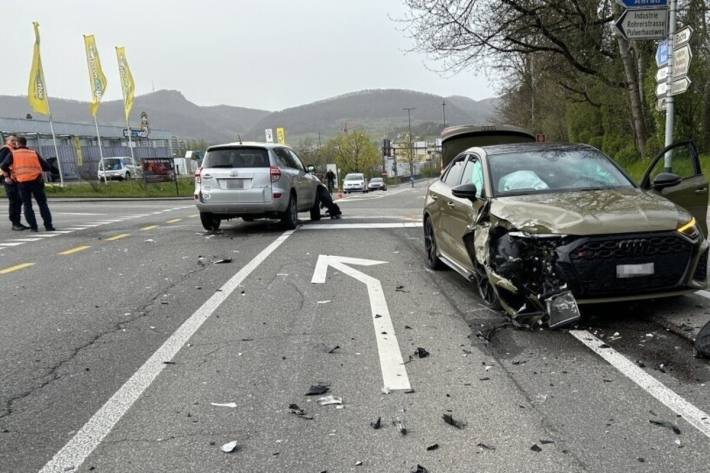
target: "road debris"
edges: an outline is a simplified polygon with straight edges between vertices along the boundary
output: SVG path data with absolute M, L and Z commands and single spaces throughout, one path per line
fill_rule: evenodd
M 650 419 L 648 423 L 662 427 L 670 429 L 677 435 L 681 435 L 681 430 L 675 425 L 670 422 L 667 421 Z
M 355 464 L 355 466 L 360 466 L 364 463 L 361 461 L 357 461 Z
M 553 440 L 541 439 L 540 442 L 543 445 L 550 444 L 554 444 L 555 442 Z
M 429 470 L 428 470 L 424 467 L 418 464 L 415 466 L 411 468 L 410 473 L 429 473 Z
M 342 405 L 342 398 L 336 396 L 330 395 L 322 397 L 318 399 L 318 401 L 321 406 L 334 405 Z
M 536 444 L 534 444 L 530 447 L 530 451 L 531 450 L 535 452 L 538 453 L 542 451 L 542 448 Z
M 378 430 L 382 428 L 381 417 L 377 417 L 379 418 L 374 422 L 370 422 L 370 425 L 373 429 Z
M 379 314 L 375 314 L 374 318 L 377 319 L 377 318 L 381 318 L 383 316 Z
M 476 445 L 479 447 L 485 450 L 493 451 L 497 450 L 495 446 L 491 446 L 481 442 L 480 442 Z
M 316 304 L 327 304 L 333 302 L 330 300 L 321 300 L 316 302 L 318 303 Z
M 232 258 L 223 258 L 214 261 L 213 264 L 227 264 L 232 262 Z
M 439 444 L 437 443 L 430 445 L 426 447 L 426 450 L 429 451 L 433 451 L 438 449 L 439 448 Z
M 234 402 L 222 403 L 218 403 L 212 402 L 210 403 L 212 406 L 221 407 L 236 408 L 237 406 L 238 405 Z
M 403 436 L 407 435 L 408 431 L 404 422 L 401 418 L 397 417 L 392 421 L 392 423 L 398 431 Z
M 696 357 L 705 358 L 710 358 L 710 321 L 706 325 L 701 328 L 695 340 L 694 345 Z
M 306 396 L 321 395 L 326 393 L 330 390 L 328 385 L 316 384 L 318 385 L 314 385 L 310 386 L 309 390 L 305 394 Z
M 457 428 L 458 429 L 463 429 L 466 425 L 467 424 L 463 421 L 454 419 L 452 415 L 450 414 L 442 414 L 442 419 L 448 424 Z
M 335 346 L 327 350 L 327 353 L 331 354 L 336 352 L 334 351 L 336 351 L 341 348 L 339 345 L 335 345 Z
M 238 450 L 238 446 L 237 441 L 231 441 L 229 442 L 224 444 L 220 447 L 223 452 L 228 453 L 232 453 Z
M 395 289 L 396 292 L 402 292 L 407 293 L 410 292 L 405 290 L 403 285 L 397 285 Z
M 168 365 L 174 365 L 177 363 L 173 361 L 163 361 L 163 364 Z
M 296 404 L 292 403 L 293 404 L 289 404 L 289 412 L 294 415 L 301 418 L 308 420 L 313 420 L 313 417 L 306 414 L 306 412 Z
M 425 358 L 429 356 L 430 354 L 427 350 L 421 347 L 417 347 L 414 353 L 414 355 L 420 358 Z

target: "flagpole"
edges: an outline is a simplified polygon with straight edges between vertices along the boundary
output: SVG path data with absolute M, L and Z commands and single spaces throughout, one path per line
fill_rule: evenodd
M 60 186 L 63 187 L 64 185 L 64 180 L 61 161 L 61 158 L 59 154 L 57 143 L 56 136 L 53 124 L 52 113 L 51 115 L 51 111 L 49 115 L 48 114 L 50 127 L 51 132 L 55 151 L 55 155 L 57 160 L 58 169 L 60 177 Z
M 128 133 L 128 139 L 130 152 L 132 160 L 134 165 L 136 164 L 135 159 L 132 141 L 132 131 L 129 124 L 128 120 L 126 120 L 126 122 Z
M 96 117 L 96 115 L 93 116 L 96 129 L 98 145 L 99 146 L 100 160 L 100 165 L 104 172 L 104 180 L 107 185 L 108 183 L 107 174 L 107 171 L 104 165 L 104 157 L 101 142 L 101 138 L 99 130 L 98 123 Z

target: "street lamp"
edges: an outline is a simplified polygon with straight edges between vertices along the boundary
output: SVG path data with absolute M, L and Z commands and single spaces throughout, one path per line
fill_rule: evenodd
M 411 112 L 417 108 L 411 107 L 406 107 L 402 110 L 406 110 L 408 114 L 409 141 L 409 155 L 410 173 L 410 177 L 413 185 L 413 179 L 414 175 L 413 168 L 413 147 L 412 142 L 411 119 Z

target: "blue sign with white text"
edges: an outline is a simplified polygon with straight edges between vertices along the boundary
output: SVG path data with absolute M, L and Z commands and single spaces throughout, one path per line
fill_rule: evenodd
M 669 58 L 669 46 L 668 39 L 660 42 L 657 48 L 656 55 L 656 63 L 658 67 L 662 67 L 668 64 Z
M 629 9 L 652 8 L 667 7 L 668 3 L 668 0 L 617 0 L 617 3 Z

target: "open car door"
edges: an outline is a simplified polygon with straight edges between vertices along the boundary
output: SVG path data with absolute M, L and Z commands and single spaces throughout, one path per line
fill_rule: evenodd
M 652 161 L 641 181 L 641 188 L 647 190 L 653 190 L 690 212 L 696 220 L 705 237 L 708 236 L 707 216 L 708 204 L 708 180 L 702 173 L 698 152 L 691 140 L 670 145 L 660 152 Z M 665 154 L 670 151 L 672 155 L 672 165 L 670 169 L 665 169 L 664 158 Z

